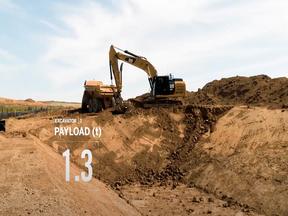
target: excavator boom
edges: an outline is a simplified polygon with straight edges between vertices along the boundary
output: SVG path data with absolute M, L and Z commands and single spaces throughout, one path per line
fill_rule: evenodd
M 110 64 L 110 68 L 111 78 L 113 73 L 115 81 L 118 91 L 120 91 L 121 93 L 122 87 L 122 68 L 121 66 L 119 71 L 118 59 L 124 62 L 125 62 L 145 71 L 148 76 L 148 77 L 151 89 L 152 87 L 152 81 L 154 77 L 157 77 L 157 71 L 153 65 L 144 57 L 136 55 L 126 50 L 122 50 L 111 45 L 110 48 L 109 54 Z M 118 49 L 122 51 L 123 53 L 119 52 L 115 52 L 117 51 L 114 49 Z
M 126 50 L 119 49 L 112 45 L 110 47 L 109 56 L 111 79 L 113 74 L 118 92 L 120 94 L 122 90 L 122 63 L 119 70 L 118 60 L 120 60 L 136 67 L 143 70 L 147 74 L 151 90 L 151 96 L 155 99 L 163 99 L 180 98 L 185 96 L 186 92 L 186 87 L 185 82 L 181 79 L 175 79 L 170 75 L 162 76 L 158 76 L 157 71 L 153 65 L 144 57 L 137 55 Z M 117 48 L 119 52 L 116 51 Z

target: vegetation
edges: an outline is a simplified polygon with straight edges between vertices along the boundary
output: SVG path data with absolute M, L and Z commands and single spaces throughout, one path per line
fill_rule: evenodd
M 59 106 L 42 106 L 20 105 L 0 105 L 0 120 L 4 118 L 13 117 L 31 113 L 36 113 L 46 111 L 51 111 L 56 110 L 60 108 Z
M 42 111 L 47 110 L 48 107 L 38 106 L 19 105 L 0 105 L 0 113 L 4 113 L 19 112 L 29 112 Z

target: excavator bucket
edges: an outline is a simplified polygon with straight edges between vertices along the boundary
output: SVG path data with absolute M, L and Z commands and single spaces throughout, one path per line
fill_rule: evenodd
M 116 114 L 122 114 L 127 113 L 125 112 L 129 109 L 128 108 L 127 104 L 126 104 L 121 96 L 122 95 L 118 95 L 114 97 L 115 101 L 115 103 L 113 109 L 113 113 Z

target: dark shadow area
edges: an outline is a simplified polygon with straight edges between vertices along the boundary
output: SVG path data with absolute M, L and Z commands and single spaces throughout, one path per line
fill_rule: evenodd
M 5 133 L 5 120 L 0 120 L 0 131 L 4 131 Z

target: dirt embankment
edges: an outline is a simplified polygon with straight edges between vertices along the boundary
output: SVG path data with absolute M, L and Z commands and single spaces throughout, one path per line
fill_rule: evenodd
M 220 80 L 216 80 L 208 83 L 201 89 L 196 92 L 192 92 L 188 94 L 187 102 L 195 104 L 225 104 L 242 105 L 240 104 L 249 105 L 254 105 L 284 107 L 288 107 L 288 77 L 275 78 L 273 79 L 265 75 L 257 75 L 259 76 L 245 77 L 239 76 L 227 78 L 224 78 Z
M 213 133 L 205 135 L 196 146 L 190 156 L 191 159 L 181 165 L 185 167 L 189 167 L 189 171 L 185 177 L 188 184 L 192 184 L 231 202 L 232 203 L 238 202 L 247 204 L 261 212 L 267 215 L 288 215 L 287 201 L 288 197 L 288 118 L 288 111 L 276 110 L 269 110 L 265 108 L 253 108 L 249 109 L 241 107 L 235 107 L 219 120 Z
M 48 106 L 61 107 L 76 108 L 80 108 L 81 104 L 77 102 L 72 102 L 54 101 L 36 101 L 30 98 L 28 98 L 24 100 L 19 100 L 7 98 L 0 97 L 0 105 L 5 106 L 3 105 L 18 106 L 36 106 L 34 107 L 41 106 L 43 107 Z
M 101 182 L 95 179 L 88 183 L 70 181 L 68 184 L 65 180 L 65 164 L 62 156 L 56 153 L 50 148 L 22 130 L 22 133 L 15 134 L 11 137 L 12 133 L 6 137 L 0 134 L 0 170 L 1 174 L 0 179 L 0 215 L 45 215 L 49 216 L 56 215 L 101 215 L 105 216 L 109 215 L 140 215 L 136 210 L 122 199 L 113 191 Z M 78 167 L 72 164 L 71 169 L 71 176 L 79 175 L 81 171 Z
M 0 104 L 3 105 L 11 105 L 28 106 L 44 106 L 45 104 L 41 102 L 34 101 L 33 99 L 29 98 L 25 100 L 17 100 L 13 99 L 5 98 L 0 97 Z
M 56 148 L 60 153 L 67 148 L 71 149 L 74 155 L 75 161 L 80 163 L 77 158 L 82 149 L 87 148 L 92 149 L 95 156 L 95 176 L 115 187 L 136 182 L 140 182 L 141 184 L 150 185 L 158 182 L 164 184 L 168 182 L 179 182 L 184 175 L 183 170 L 180 170 L 176 162 L 178 157 L 184 158 L 184 155 L 178 155 L 183 149 L 187 147 L 191 150 L 203 134 L 213 129 L 217 119 L 232 107 L 194 107 L 188 106 L 183 109 L 134 109 L 124 115 L 113 116 L 110 112 L 106 111 L 94 116 L 85 115 L 81 117 L 83 120 L 80 126 L 86 126 L 91 127 L 100 126 L 103 130 L 101 138 L 98 141 L 90 137 L 55 137 L 52 130 L 53 124 L 49 126 L 45 125 L 36 129 L 28 131 L 37 136 L 44 142 Z
M 191 94 L 188 98 L 193 104 L 204 103 L 206 106 L 198 106 L 188 105 L 180 109 L 174 108 L 165 109 L 161 108 L 144 109 L 140 108 L 134 108 L 129 112 L 123 115 L 113 115 L 107 110 L 101 113 L 92 115 L 75 113 L 67 116 L 67 113 L 55 113 L 48 116 L 41 116 L 19 120 L 11 119 L 7 122 L 7 136 L 24 136 L 28 134 L 52 147 L 61 154 L 68 147 L 72 152 L 72 160 L 80 166 L 84 163 L 79 159 L 79 155 L 83 149 L 88 148 L 93 152 L 93 165 L 94 176 L 110 185 L 145 215 L 171 215 L 175 214 L 184 215 L 220 215 L 257 215 L 261 214 L 284 216 L 288 215 L 286 202 L 288 198 L 288 184 L 287 180 L 288 172 L 288 124 L 288 112 L 285 108 L 287 100 L 287 78 L 271 79 L 266 76 L 257 76 L 252 78 L 235 77 L 209 83 L 203 89 Z M 102 127 L 102 135 L 100 139 L 89 137 L 55 137 L 53 130 L 55 125 L 52 119 L 56 117 L 69 117 L 82 119 L 81 124 L 61 125 L 66 126 Z M 244 106 L 216 106 L 210 107 L 206 104 L 247 104 Z M 264 106 L 284 107 L 281 109 L 268 109 Z M 262 105 L 257 107 L 251 105 Z
M 68 117 L 59 113 L 54 116 L 31 118 L 18 120 L 12 119 L 8 121 L 7 134 L 25 136 L 31 134 L 57 151 L 61 153 L 67 148 L 71 149 L 74 162 L 79 165 L 84 164 L 79 158 L 80 152 L 85 148 L 92 149 L 94 166 L 93 165 L 94 176 L 110 184 L 122 197 L 126 197 L 131 202 L 135 202 L 135 194 L 131 196 L 131 190 L 142 190 L 140 186 L 133 189 L 135 184 L 153 186 L 157 199 L 138 196 L 145 204 L 136 201 L 135 206 L 141 210 L 141 206 L 153 206 L 155 199 L 162 203 L 163 207 L 167 205 L 161 197 L 170 194 L 169 190 L 174 189 L 176 194 L 181 192 L 176 187 L 183 184 L 189 187 L 199 189 L 207 195 L 196 195 L 192 208 L 187 200 L 191 200 L 191 195 L 176 198 L 187 204 L 185 208 L 175 202 L 174 208 L 185 214 L 191 210 L 191 214 L 200 215 L 198 201 L 207 207 L 206 213 L 211 210 L 213 215 L 222 210 L 212 208 L 207 198 L 212 197 L 220 208 L 225 208 L 232 209 L 252 215 L 254 211 L 268 215 L 286 215 L 287 211 L 285 202 L 288 198 L 287 191 L 287 141 L 287 115 L 287 111 L 278 109 L 270 110 L 265 108 L 229 107 L 213 107 L 215 108 L 187 106 L 183 109 L 145 109 L 137 108 L 124 115 L 113 115 L 108 111 L 93 115 L 80 114 L 74 113 L 70 117 L 82 118 L 81 126 L 95 127 L 99 125 L 102 129 L 102 137 L 97 140 L 91 137 L 55 137 L 53 133 L 53 117 Z M 145 212 L 142 207 L 143 213 L 153 215 L 154 211 Z M 173 199 L 169 197 L 166 202 Z M 148 192 L 144 188 L 143 193 Z

